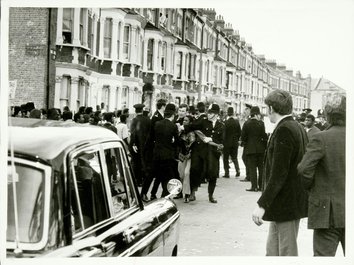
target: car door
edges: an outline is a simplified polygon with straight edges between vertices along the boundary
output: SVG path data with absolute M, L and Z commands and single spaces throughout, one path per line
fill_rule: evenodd
M 126 153 L 123 146 L 120 142 L 112 142 L 102 144 L 105 163 L 105 169 L 104 170 L 107 174 L 108 184 L 109 188 L 107 193 L 111 216 L 114 224 L 111 228 L 101 235 L 103 245 L 115 245 L 112 255 L 127 256 L 141 256 L 152 255 L 156 256 L 163 255 L 163 235 L 159 229 L 160 223 L 154 210 L 148 210 L 144 209 L 139 196 L 137 187 L 135 185 Z

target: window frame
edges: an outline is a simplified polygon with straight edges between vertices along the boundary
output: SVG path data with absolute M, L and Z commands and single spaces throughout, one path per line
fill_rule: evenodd
M 129 24 L 125 24 L 123 30 L 123 59 L 128 60 L 130 59 L 130 52 L 131 34 L 132 30 L 131 29 L 131 25 Z M 126 28 L 128 28 L 128 35 L 126 35 Z M 128 40 L 125 39 L 126 36 L 128 36 Z M 127 52 L 125 52 L 125 47 L 127 50 Z
M 73 43 L 74 33 L 74 8 L 63 8 L 62 26 L 62 30 L 63 42 L 65 44 L 71 44 Z M 70 41 L 65 41 L 64 34 L 65 33 L 69 33 L 70 31 L 71 36 Z M 69 21 L 70 27 L 70 29 L 68 30 L 64 29 L 64 25 L 65 25 L 64 21 Z M 70 11 L 70 20 L 65 19 L 65 11 L 68 11 L 66 10 Z
M 104 32 L 103 36 L 104 40 L 103 49 L 103 54 L 104 58 L 111 58 L 112 56 L 112 39 L 113 23 L 113 19 L 109 17 L 107 17 L 105 18 L 104 27 Z M 108 32 L 108 25 L 110 30 Z M 108 50 L 108 52 L 105 51 Z

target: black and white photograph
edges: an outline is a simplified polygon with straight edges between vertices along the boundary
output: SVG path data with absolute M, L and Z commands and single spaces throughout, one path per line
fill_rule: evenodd
M 354 0 L 306 0 L 135 1 L 92 1 L 2 0 L 1 5 L 0 167 L 3 174 L 1 181 L 0 257 L 3 264 L 63 262 L 76 263 L 164 264 L 217 263 L 228 264 L 258 262 L 271 264 L 281 262 L 331 264 L 354 264 L 353 199 L 352 138 L 353 122 L 345 116 L 351 110 L 354 82 Z M 170 257 L 166 259 L 145 259 L 148 257 Z

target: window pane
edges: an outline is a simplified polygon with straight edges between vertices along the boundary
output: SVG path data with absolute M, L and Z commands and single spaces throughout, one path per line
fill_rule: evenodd
M 73 166 L 71 170 L 73 181 L 76 181 L 78 195 L 72 186 L 72 221 L 74 222 L 72 225 L 76 233 L 79 232 L 108 218 L 109 216 L 102 170 L 100 158 L 98 152 L 84 152 L 73 159 L 71 166 Z M 78 204 L 76 198 L 78 197 L 79 199 Z
M 16 233 L 15 225 L 14 206 L 14 200 L 16 199 L 17 205 L 19 228 L 18 234 L 20 242 L 29 243 L 34 243 L 38 242 L 42 239 L 43 231 L 43 227 L 42 227 L 44 215 L 44 171 L 22 164 L 17 164 L 16 162 L 15 166 L 19 181 L 16 182 L 17 198 L 14 197 L 13 191 L 12 182 L 8 182 L 8 195 L 7 218 L 7 240 L 14 241 Z M 9 168 L 8 172 L 12 172 Z
M 112 149 L 114 148 L 105 150 L 105 155 L 110 186 L 112 198 L 111 198 L 113 206 L 113 216 L 117 215 L 125 209 L 137 205 L 130 182 L 128 181 L 129 177 L 127 174 L 128 172 L 124 170 L 124 166 L 125 162 L 121 148 Z

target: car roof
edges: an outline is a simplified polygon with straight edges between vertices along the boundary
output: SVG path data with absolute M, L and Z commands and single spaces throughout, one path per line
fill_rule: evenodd
M 51 160 L 55 158 L 66 149 L 74 145 L 91 141 L 97 141 L 101 140 L 108 141 L 114 140 L 118 142 L 119 138 L 113 131 L 103 127 L 83 124 L 79 124 L 72 122 L 67 122 L 43 120 L 24 118 L 11 118 L 9 122 L 8 141 L 8 150 L 12 149 L 10 140 L 12 141 L 14 152 L 28 155 L 46 160 Z

